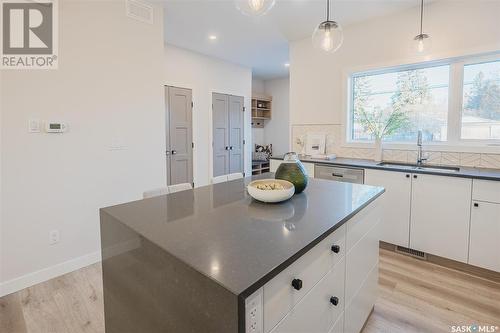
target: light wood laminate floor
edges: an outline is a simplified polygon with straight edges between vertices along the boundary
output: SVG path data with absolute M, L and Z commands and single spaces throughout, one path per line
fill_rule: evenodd
M 374 310 L 365 327 L 363 333 L 422 332 L 451 332 L 451 325 L 470 325 L 474 324 L 500 326 L 500 284 L 386 250 L 380 249 L 380 259 L 379 298 Z M 0 299 L 0 333 L 77 333 L 104 332 L 102 285 L 100 264 L 91 266 L 4 297 Z

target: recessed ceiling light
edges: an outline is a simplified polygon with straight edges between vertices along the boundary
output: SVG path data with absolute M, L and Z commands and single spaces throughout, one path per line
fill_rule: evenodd
M 290 63 L 285 63 L 284 66 L 286 67 L 290 67 Z
M 209 40 L 217 40 L 217 36 L 215 35 L 210 35 L 208 36 Z

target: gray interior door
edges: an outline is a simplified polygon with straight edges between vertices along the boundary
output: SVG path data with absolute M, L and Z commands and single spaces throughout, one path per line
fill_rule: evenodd
M 229 173 L 234 173 L 239 172 L 243 173 L 244 169 L 244 144 L 243 146 L 244 138 L 244 101 L 243 97 L 237 96 L 229 96 L 229 144 L 230 148 L 229 167 Z
M 212 112 L 213 126 L 213 176 L 215 177 L 227 174 L 229 169 L 229 100 L 228 95 L 213 93 L 212 100 L 213 114 Z
M 173 185 L 183 183 L 193 183 L 193 159 L 192 136 L 192 91 L 188 89 L 173 87 L 166 87 L 167 105 L 167 142 L 167 185 Z

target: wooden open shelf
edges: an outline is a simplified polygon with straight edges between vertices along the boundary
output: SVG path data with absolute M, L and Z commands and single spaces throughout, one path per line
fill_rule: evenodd
M 265 124 L 265 120 L 271 119 L 272 113 L 272 97 L 268 96 L 258 96 L 254 95 L 252 98 L 252 127 L 263 128 Z
M 268 161 L 252 161 L 252 175 L 258 175 L 263 173 L 270 172 L 270 162 Z

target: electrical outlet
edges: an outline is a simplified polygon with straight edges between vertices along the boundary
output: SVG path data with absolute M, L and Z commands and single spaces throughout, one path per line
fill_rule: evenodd
M 59 243 L 60 239 L 60 234 L 58 230 L 51 230 L 49 234 L 49 243 L 50 245 L 54 245 L 58 243 Z
M 246 329 L 246 333 L 263 333 L 263 299 L 262 288 L 261 288 L 245 300 L 245 315 Z

